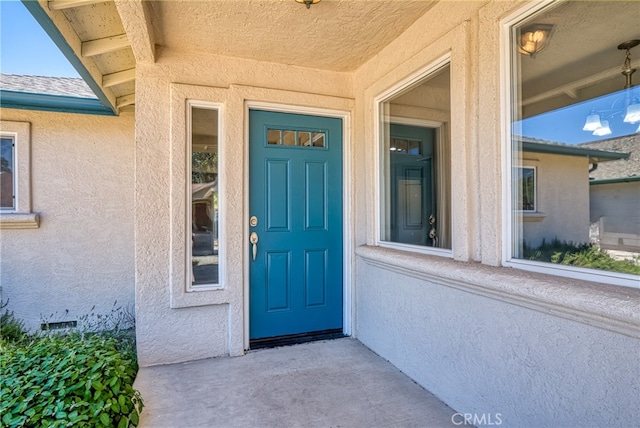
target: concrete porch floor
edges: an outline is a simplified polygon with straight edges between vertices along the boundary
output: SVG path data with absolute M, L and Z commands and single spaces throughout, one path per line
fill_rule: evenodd
M 145 405 L 141 418 L 140 427 L 248 427 L 432 427 L 455 426 L 452 421 L 453 410 L 386 361 L 354 339 L 344 338 L 283 347 L 253 351 L 242 357 L 212 359 L 140 369 L 134 386 L 141 392 Z

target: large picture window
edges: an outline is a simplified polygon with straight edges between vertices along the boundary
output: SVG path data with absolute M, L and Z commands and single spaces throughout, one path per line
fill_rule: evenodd
M 451 249 L 450 194 L 450 147 L 447 129 L 450 122 L 450 74 L 448 63 L 437 66 L 423 77 L 394 92 L 379 102 L 380 144 L 380 241 L 426 248 Z
M 637 282 L 640 271 L 640 88 L 633 85 L 633 68 L 640 63 L 640 45 L 638 27 L 640 20 L 640 5 L 636 2 L 555 2 L 510 26 L 509 50 L 511 61 L 511 172 L 511 227 L 510 258 L 558 268 L 581 275 L 590 273 L 601 277 L 622 278 L 622 284 Z

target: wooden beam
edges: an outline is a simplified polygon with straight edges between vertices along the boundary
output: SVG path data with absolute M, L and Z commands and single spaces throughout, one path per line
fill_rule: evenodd
M 135 104 L 135 94 L 130 94 L 116 98 L 116 105 L 117 109 L 119 109 L 123 107 Z
M 155 38 L 153 28 L 151 21 L 152 12 L 148 1 L 138 0 L 114 0 L 124 28 L 127 35 L 128 35 L 132 50 L 137 63 L 155 63 Z
M 50 10 L 61 10 L 78 7 L 99 3 L 103 3 L 109 1 L 114 1 L 112 0 L 48 0 L 48 6 Z
M 546 100 L 553 97 L 563 94 L 565 94 L 573 98 L 577 96 L 579 90 L 585 87 L 593 85 L 603 80 L 608 79 L 614 76 L 620 75 L 620 67 L 618 66 L 592 75 L 588 77 L 571 82 L 522 100 L 522 104 L 523 106 Z M 632 61 L 632 66 L 636 68 L 640 67 L 640 60 Z
M 115 36 L 109 37 L 87 41 L 82 43 L 81 54 L 84 57 L 90 57 L 110 52 L 129 47 L 130 45 L 126 34 L 122 34 Z
M 111 87 L 120 84 L 135 80 L 135 68 L 130 69 L 108 74 L 103 76 L 102 83 L 103 87 Z

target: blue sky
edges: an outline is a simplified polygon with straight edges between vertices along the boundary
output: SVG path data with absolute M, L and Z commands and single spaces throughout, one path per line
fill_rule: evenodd
M 2 73 L 11 74 L 33 75 L 63 77 L 79 77 L 79 75 L 20 1 L 16 0 L 0 0 L 0 69 Z
M 520 122 L 514 123 L 514 133 L 536 138 L 569 144 L 576 144 L 613 138 L 633 134 L 640 124 L 631 124 L 623 122 L 626 104 L 627 91 L 632 91 L 635 97 L 640 94 L 636 87 L 630 90 L 623 90 L 583 102 L 528 118 Z M 602 137 L 594 136 L 592 132 L 582 131 L 587 116 L 594 108 L 601 116 L 601 120 L 608 120 L 613 134 Z M 521 126 L 521 130 L 517 129 Z

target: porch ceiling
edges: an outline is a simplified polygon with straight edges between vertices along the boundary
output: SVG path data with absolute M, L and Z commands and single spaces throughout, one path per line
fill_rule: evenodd
M 308 9 L 293 0 L 220 0 L 198 1 L 181 0 L 177 1 L 151 1 L 153 29 L 158 45 L 178 51 L 197 52 L 244 58 L 336 71 L 351 71 L 361 65 L 394 39 L 436 3 L 432 1 L 378 1 L 324 0 Z
M 245 58 L 340 72 L 353 71 L 375 55 L 435 5 L 438 1 L 416 0 L 323 0 L 309 9 L 293 0 L 185 0 L 159 1 L 136 0 L 37 0 L 24 3 L 40 5 L 55 27 L 87 72 L 81 74 L 93 89 L 101 90 L 100 98 L 108 101 L 115 112 L 135 104 L 135 65 L 141 62 L 156 62 L 156 48 L 176 51 Z M 556 103 L 556 108 L 623 88 L 620 68 L 625 55 L 615 47 L 626 40 L 640 38 L 637 23 L 640 16 L 640 1 L 619 1 L 615 2 L 595 2 L 588 8 L 580 7 L 580 2 L 567 2 L 538 18 L 533 17 L 532 22 L 555 24 L 557 29 L 544 53 L 546 59 L 523 58 L 522 80 L 527 84 L 522 94 L 523 104 L 530 107 L 529 116 L 547 110 L 546 102 Z M 634 66 L 640 68 L 639 47 L 633 51 Z M 586 25 L 593 29 L 586 34 L 580 31 Z M 572 46 L 572 55 L 567 55 L 566 46 Z M 584 58 L 579 62 L 572 62 L 572 58 Z

